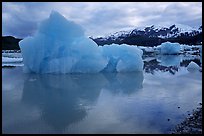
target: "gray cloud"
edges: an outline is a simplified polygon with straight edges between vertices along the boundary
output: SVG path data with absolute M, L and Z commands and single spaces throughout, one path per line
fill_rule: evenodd
M 147 2 L 132 2 L 134 3 L 126 2 L 2 2 L 2 25 L 3 35 L 12 35 L 21 38 L 32 35 L 36 32 L 39 22 L 47 18 L 52 10 L 56 10 L 68 19 L 74 21 L 84 27 L 88 36 L 95 36 L 102 35 L 125 29 L 155 24 L 170 24 L 179 23 L 184 25 L 188 25 L 194 27 L 202 24 L 202 3 L 200 2 Z

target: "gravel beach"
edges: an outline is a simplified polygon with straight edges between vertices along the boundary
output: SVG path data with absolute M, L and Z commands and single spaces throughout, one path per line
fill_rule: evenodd
M 185 118 L 185 120 L 181 123 L 176 126 L 175 129 L 172 130 L 172 134 L 202 134 L 202 103 L 200 103 L 196 110 L 193 110 L 192 114 L 189 114 L 189 116 Z

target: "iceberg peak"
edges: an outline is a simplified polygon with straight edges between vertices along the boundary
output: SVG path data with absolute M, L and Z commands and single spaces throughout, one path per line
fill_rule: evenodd
M 39 27 L 39 31 L 38 32 L 43 34 L 51 36 L 53 38 L 60 38 L 58 39 L 65 38 L 72 38 L 77 37 L 84 36 L 84 32 L 83 28 L 79 25 L 75 23 L 72 21 L 67 20 L 66 18 L 59 13 L 55 11 L 52 11 L 48 19 L 42 22 Z

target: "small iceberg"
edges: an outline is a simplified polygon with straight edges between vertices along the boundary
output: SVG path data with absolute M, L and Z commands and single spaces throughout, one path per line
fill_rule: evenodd
M 176 54 L 180 53 L 180 48 L 181 50 L 180 44 L 178 43 L 165 42 L 163 43 L 162 44 L 157 46 L 157 48 L 156 46 L 157 50 L 159 50 L 160 53 L 165 55 Z
M 187 70 L 190 72 L 195 72 L 201 70 L 201 69 L 195 62 L 191 61 L 187 67 Z

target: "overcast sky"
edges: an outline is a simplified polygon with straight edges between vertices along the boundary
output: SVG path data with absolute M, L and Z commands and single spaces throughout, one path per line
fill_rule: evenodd
M 74 21 L 79 24 L 85 29 L 87 36 L 93 36 L 93 37 L 105 35 L 121 30 L 125 30 L 138 27 L 147 26 L 161 24 L 182 24 L 194 27 L 200 26 L 202 23 L 202 2 L 2 2 L 2 35 L 10 35 L 14 36 L 18 38 L 22 38 L 33 35 L 36 32 L 39 22 L 49 17 L 52 10 L 57 11 L 68 19 Z

